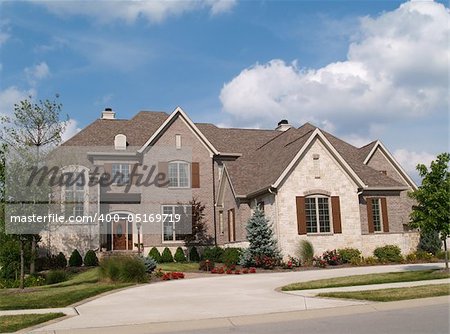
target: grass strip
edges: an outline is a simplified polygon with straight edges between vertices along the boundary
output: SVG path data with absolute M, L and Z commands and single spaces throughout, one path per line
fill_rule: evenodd
M 0 316 L 0 333 L 6 333 L 15 332 L 24 328 L 30 327 L 39 324 L 64 316 L 64 313 L 48 313 L 44 314 L 28 314 L 16 315 Z
M 352 286 L 377 284 L 414 281 L 428 280 L 450 278 L 450 273 L 437 270 L 423 270 L 419 271 L 396 272 L 373 274 L 348 276 L 302 282 L 294 283 L 282 287 L 283 291 L 301 290 L 314 289 Z
M 429 285 L 413 287 L 397 288 L 392 288 L 376 290 L 341 292 L 330 292 L 317 294 L 321 297 L 338 298 L 362 300 L 385 302 L 394 301 L 441 296 L 450 295 L 450 285 L 446 284 L 438 284 L 434 285 Z

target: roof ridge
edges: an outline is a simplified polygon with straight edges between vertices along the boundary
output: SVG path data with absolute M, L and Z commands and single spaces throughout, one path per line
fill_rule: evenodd
M 263 144 L 254 151 L 257 151 L 261 149 L 265 146 L 281 136 L 282 135 L 286 133 L 290 130 L 292 129 L 290 128 L 285 131 L 279 132 L 281 133 L 277 135 L 272 138 Z M 278 130 L 274 130 L 272 131 L 276 131 Z
M 380 140 L 377 139 L 375 140 L 374 140 L 365 145 L 362 146 L 357 149 L 360 150 L 366 148 L 366 147 L 375 143 Z
M 316 131 L 312 129 L 308 131 L 305 134 L 301 135 L 295 139 L 283 146 L 286 147 L 292 144 L 302 138 L 306 136 L 312 132 Z

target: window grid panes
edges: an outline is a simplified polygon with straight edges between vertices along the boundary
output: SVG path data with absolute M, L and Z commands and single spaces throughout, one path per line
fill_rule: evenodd
M 306 225 L 307 233 L 331 233 L 330 215 L 329 198 L 325 197 L 310 197 L 305 199 L 305 203 Z
M 64 212 L 66 217 L 71 216 L 78 217 L 84 215 L 84 179 L 82 173 L 66 173 L 68 179 L 73 181 L 66 182 L 64 192 Z M 74 183 L 71 182 L 75 181 Z
M 163 241 L 180 241 L 184 240 L 186 235 L 190 234 L 192 225 L 191 218 L 190 206 L 180 205 L 163 205 L 162 208 L 162 214 L 172 215 L 163 221 Z M 179 221 L 176 221 L 174 214 L 179 214 L 181 217 Z M 189 221 L 191 224 L 189 226 Z
M 382 223 L 381 212 L 380 199 L 376 198 L 378 199 L 372 199 L 372 214 L 374 229 L 375 232 L 381 232 L 381 227 Z
M 189 164 L 185 162 L 171 162 L 168 167 L 169 179 L 169 187 L 186 188 L 190 187 L 189 186 Z
M 127 184 L 130 180 L 130 168 L 129 164 L 112 164 L 112 168 L 111 173 L 112 171 L 112 177 L 113 177 L 116 184 Z

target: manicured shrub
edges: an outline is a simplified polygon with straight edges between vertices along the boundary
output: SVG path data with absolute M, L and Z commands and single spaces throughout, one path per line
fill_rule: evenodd
M 211 271 L 215 266 L 215 262 L 211 260 L 201 260 L 199 264 L 199 270 L 206 271 Z
M 192 247 L 191 248 L 189 254 L 189 261 L 194 262 L 199 262 L 200 260 L 200 256 L 198 252 L 196 247 L 194 246 Z
M 330 251 L 325 251 L 322 256 L 322 259 L 327 262 L 328 265 L 338 265 L 342 264 L 342 261 L 340 256 L 336 250 L 332 250 Z
M 63 269 L 67 267 L 67 260 L 65 256 L 61 251 L 58 255 L 51 260 L 51 268 L 59 269 Z
M 433 260 L 434 258 L 433 254 L 431 252 L 421 251 L 423 250 L 419 250 L 415 252 L 416 258 L 417 260 L 429 262 Z
M 82 266 L 83 262 L 83 260 L 78 250 L 76 248 L 72 253 L 69 259 L 69 263 L 68 261 L 70 267 L 78 267 Z
M 351 263 L 352 260 L 356 258 L 356 259 L 360 259 L 361 257 L 361 253 L 358 249 L 354 248 L 344 248 L 342 249 L 338 249 L 337 251 L 340 257 L 341 257 L 342 263 Z
M 87 266 L 98 266 L 98 261 L 99 263 L 96 253 L 92 250 L 88 250 L 84 258 L 84 265 Z
M 445 258 L 445 251 L 441 250 L 438 253 L 437 251 L 436 257 L 439 259 L 444 260 Z M 450 251 L 447 251 L 447 256 L 450 260 Z
M 303 265 L 311 265 L 313 264 L 314 252 L 314 248 L 311 242 L 307 240 L 301 240 L 298 247 L 298 256 L 302 262 Z
M 68 278 L 68 274 L 63 270 L 50 270 L 47 274 L 45 280 L 47 284 L 54 284 L 62 282 L 67 280 Z
M 362 264 L 371 265 L 375 265 L 379 263 L 378 259 L 374 257 L 370 256 L 368 257 L 364 258 L 363 257 L 361 262 Z
M 239 262 L 242 253 L 242 249 L 240 248 L 235 248 L 231 247 L 229 248 L 225 248 L 221 257 L 221 262 L 223 263 L 228 267 L 232 265 L 237 265 Z
M 161 261 L 161 255 L 157 248 L 156 247 L 152 247 L 148 255 L 148 257 L 150 257 L 154 259 L 157 263 L 160 263 Z
M 161 257 L 161 261 L 159 262 L 163 263 L 174 262 L 174 260 L 171 252 L 169 248 L 165 247 L 163 251 Z
M 179 263 L 185 262 L 187 261 L 183 250 L 181 247 L 178 247 L 176 250 L 174 257 L 174 260 L 177 262 L 181 262 Z
M 224 251 L 222 248 L 218 247 L 206 247 L 203 252 L 202 259 L 203 260 L 208 260 L 216 262 L 221 262 L 222 260 L 222 256 L 224 252 Z
M 442 240 L 441 240 L 438 232 L 436 231 L 421 231 L 420 236 L 420 238 L 418 246 L 418 251 L 422 251 L 433 254 L 434 255 L 441 250 L 442 246 Z
M 401 249 L 396 245 L 384 245 L 386 246 L 378 247 L 374 250 L 374 254 L 377 259 L 381 262 L 401 262 L 403 259 L 401 253 Z
M 145 269 L 147 273 L 151 273 L 156 269 L 157 263 L 152 257 L 141 257 L 142 262 L 143 261 L 145 268 Z
M 143 261 L 139 257 L 123 256 L 111 256 L 111 257 L 100 260 L 100 275 L 102 279 L 104 279 L 115 282 L 143 282 L 147 281 L 148 277 L 146 272 L 146 268 Z

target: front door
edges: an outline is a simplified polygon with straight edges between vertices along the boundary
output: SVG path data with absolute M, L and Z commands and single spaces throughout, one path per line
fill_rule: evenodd
M 126 220 L 121 220 L 117 222 L 113 222 L 113 249 L 116 250 L 126 250 L 127 248 L 127 225 Z

